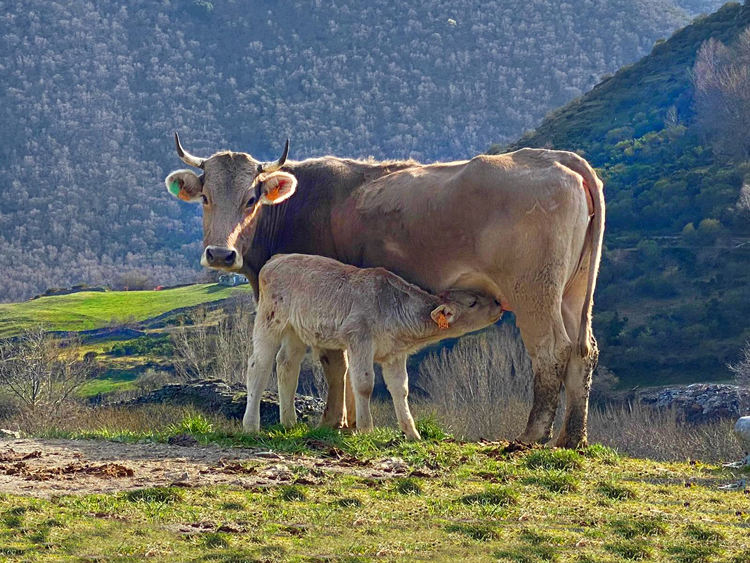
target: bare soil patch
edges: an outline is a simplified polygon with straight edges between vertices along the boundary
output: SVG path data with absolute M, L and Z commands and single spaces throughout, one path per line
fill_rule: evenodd
M 54 495 L 111 493 L 149 487 L 166 486 L 195 487 L 219 485 L 250 489 L 292 484 L 316 484 L 325 482 L 327 474 L 347 473 L 378 480 L 406 476 L 410 469 L 401 459 L 391 458 L 375 461 L 363 461 L 339 451 L 326 451 L 323 457 L 285 454 L 250 448 L 226 448 L 210 445 L 179 446 L 161 443 L 132 444 L 90 440 L 54 440 L 23 439 L 0 441 L 0 492 L 46 498 Z

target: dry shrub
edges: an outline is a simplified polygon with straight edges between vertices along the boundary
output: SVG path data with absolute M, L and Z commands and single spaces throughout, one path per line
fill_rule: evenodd
M 415 405 L 415 412 L 434 414 L 454 434 L 466 439 L 491 438 L 511 438 L 523 431 L 531 404 L 533 379 L 530 362 L 517 329 L 512 324 L 504 323 L 477 334 L 464 337 L 456 342 L 454 346 L 429 355 L 420 364 L 419 379 L 430 400 Z
M 76 393 L 85 382 L 96 374 L 98 367 L 90 355 L 80 357 L 78 341 L 74 338 L 63 339 L 49 334 L 44 325 L 38 325 L 21 331 L 15 338 L 0 341 L 0 387 L 6 396 L 6 409 L 16 415 L 23 424 L 42 427 L 68 415 L 69 410 L 74 407 Z
M 733 433 L 734 421 L 725 420 L 701 424 L 691 424 L 680 421 L 675 410 L 659 410 L 636 403 L 631 405 L 615 406 L 593 409 L 590 414 L 589 435 L 591 441 L 613 447 L 621 452 L 634 457 L 645 458 L 663 461 L 676 460 L 699 459 L 705 461 L 722 461 L 733 460 L 739 456 L 741 449 Z
M 428 399 L 412 401 L 415 416 L 432 416 L 457 437 L 464 439 L 513 439 L 524 429 L 531 406 L 533 377 L 530 362 L 516 328 L 507 323 L 480 333 L 462 338 L 454 346 L 429 355 L 420 365 L 420 380 L 428 394 Z M 610 446 L 627 455 L 660 460 L 700 459 L 707 461 L 733 460 L 742 452 L 732 432 L 733 420 L 697 425 L 681 422 L 674 411 L 657 410 L 640 404 L 629 405 L 597 406 L 591 410 L 589 425 L 590 441 Z M 374 404 L 374 416 L 378 424 L 395 425 L 395 418 L 390 401 Z M 563 396 L 555 424 L 559 429 L 564 403 Z
M 84 432 L 96 432 L 103 436 L 109 433 L 113 435 L 124 434 L 144 434 L 165 432 L 197 412 L 190 407 L 164 404 L 155 404 L 135 407 L 103 407 L 93 408 L 79 405 L 69 410 L 66 417 L 57 419 L 47 426 L 42 428 L 18 425 L 20 430 L 33 434 L 49 435 Z M 208 417 L 214 428 L 236 428 L 236 423 L 220 416 Z

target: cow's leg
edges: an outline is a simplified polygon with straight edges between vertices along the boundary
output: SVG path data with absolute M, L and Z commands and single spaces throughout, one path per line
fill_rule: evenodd
M 566 404 L 564 423 L 555 444 L 560 447 L 574 448 L 587 445 L 587 431 L 588 405 L 592 374 L 598 360 L 598 347 L 589 326 L 584 337 L 588 342 L 577 343 L 580 333 L 581 313 L 585 304 L 588 271 L 582 271 L 573 283 L 563 299 L 562 310 L 566 331 L 574 344 L 564 377 Z
M 280 417 L 281 424 L 288 428 L 296 424 L 296 413 L 294 403 L 295 395 L 298 384 L 300 366 L 306 350 L 305 344 L 291 331 L 287 331 L 284 335 L 281 346 L 276 357 L 276 365 L 278 385 Z
M 572 349 L 572 344 L 565 330 L 559 304 L 544 312 L 516 308 L 516 318 L 524 343 L 531 358 L 534 375 L 534 393 L 533 404 L 525 431 L 517 440 L 527 443 L 546 443 L 552 438 L 552 428 L 560 394 L 563 378 Z
M 409 408 L 407 399 L 408 395 L 408 375 L 406 367 L 407 356 L 399 356 L 390 362 L 382 364 L 384 380 L 392 398 L 399 426 L 409 440 L 418 440 L 422 438 L 417 430 Z
M 316 354 L 321 364 L 328 387 L 326 406 L 320 424 L 322 426 L 332 428 L 346 427 L 346 416 L 344 403 L 347 367 L 347 359 L 344 350 L 316 350 Z
M 351 379 L 352 388 L 355 396 L 356 420 L 356 427 L 359 432 L 368 432 L 372 430 L 373 422 L 370 407 L 370 401 L 374 385 L 374 371 L 372 346 L 368 343 L 354 345 L 348 349 L 349 359 L 348 375 Z
M 244 429 L 249 432 L 258 432 L 260 428 L 260 406 L 261 396 L 268 384 L 272 370 L 274 358 L 281 343 L 281 336 L 272 333 L 263 327 L 262 323 L 256 322 L 253 335 L 254 353 L 248 362 L 247 381 L 247 404 L 243 422 Z

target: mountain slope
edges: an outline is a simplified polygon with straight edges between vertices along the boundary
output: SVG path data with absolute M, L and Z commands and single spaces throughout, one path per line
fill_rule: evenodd
M 426 160 L 463 158 L 484 150 L 491 140 L 509 140 L 537 124 L 547 111 L 590 89 L 603 75 L 646 54 L 654 42 L 688 21 L 670 0 L 588 0 L 560 4 L 549 0 L 518 1 L 430 0 L 407 5 L 397 0 L 289 2 L 173 0 L 158 2 L 4 0 L 0 4 L 0 67 L 4 87 L 0 92 L 0 122 L 4 134 L 0 149 L 0 172 L 5 179 L 0 192 L 0 300 L 24 299 L 52 285 L 105 284 L 124 272 L 140 272 L 159 284 L 187 281 L 197 272 L 201 228 L 199 210 L 167 197 L 160 182 L 170 170 L 179 167 L 170 136 L 177 129 L 190 151 L 203 155 L 228 147 L 248 151 L 262 159 L 276 158 L 286 137 L 291 137 L 293 158 L 332 153 L 343 156 L 408 157 Z
M 730 45 L 750 23 L 750 7 L 731 3 L 709 17 L 702 18 L 655 47 L 650 55 L 605 80 L 584 96 L 548 117 L 538 128 L 508 148 L 492 147 L 494 152 L 526 146 L 563 148 L 578 151 L 596 167 L 604 180 L 608 209 L 605 253 L 597 292 L 595 326 L 602 350 L 601 361 L 628 383 L 662 383 L 729 378 L 726 363 L 737 358 L 742 343 L 750 337 L 750 220 L 737 204 L 743 184 L 750 178 L 750 162 L 730 160 L 713 151 L 695 122 L 691 73 L 698 49 L 709 37 Z

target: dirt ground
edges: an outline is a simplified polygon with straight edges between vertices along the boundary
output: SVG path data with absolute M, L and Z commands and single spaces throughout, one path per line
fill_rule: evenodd
M 289 484 L 311 485 L 324 482 L 331 473 L 348 473 L 374 479 L 402 477 L 409 473 L 408 465 L 398 458 L 387 458 L 371 462 L 359 461 L 335 448 L 324 450 L 320 457 L 281 454 L 257 449 L 193 445 L 178 445 L 158 443 L 136 444 L 87 440 L 59 440 L 18 439 L 0 441 L 0 492 L 46 498 L 54 495 L 108 493 L 158 486 L 173 486 L 188 487 L 222 485 L 250 489 Z

